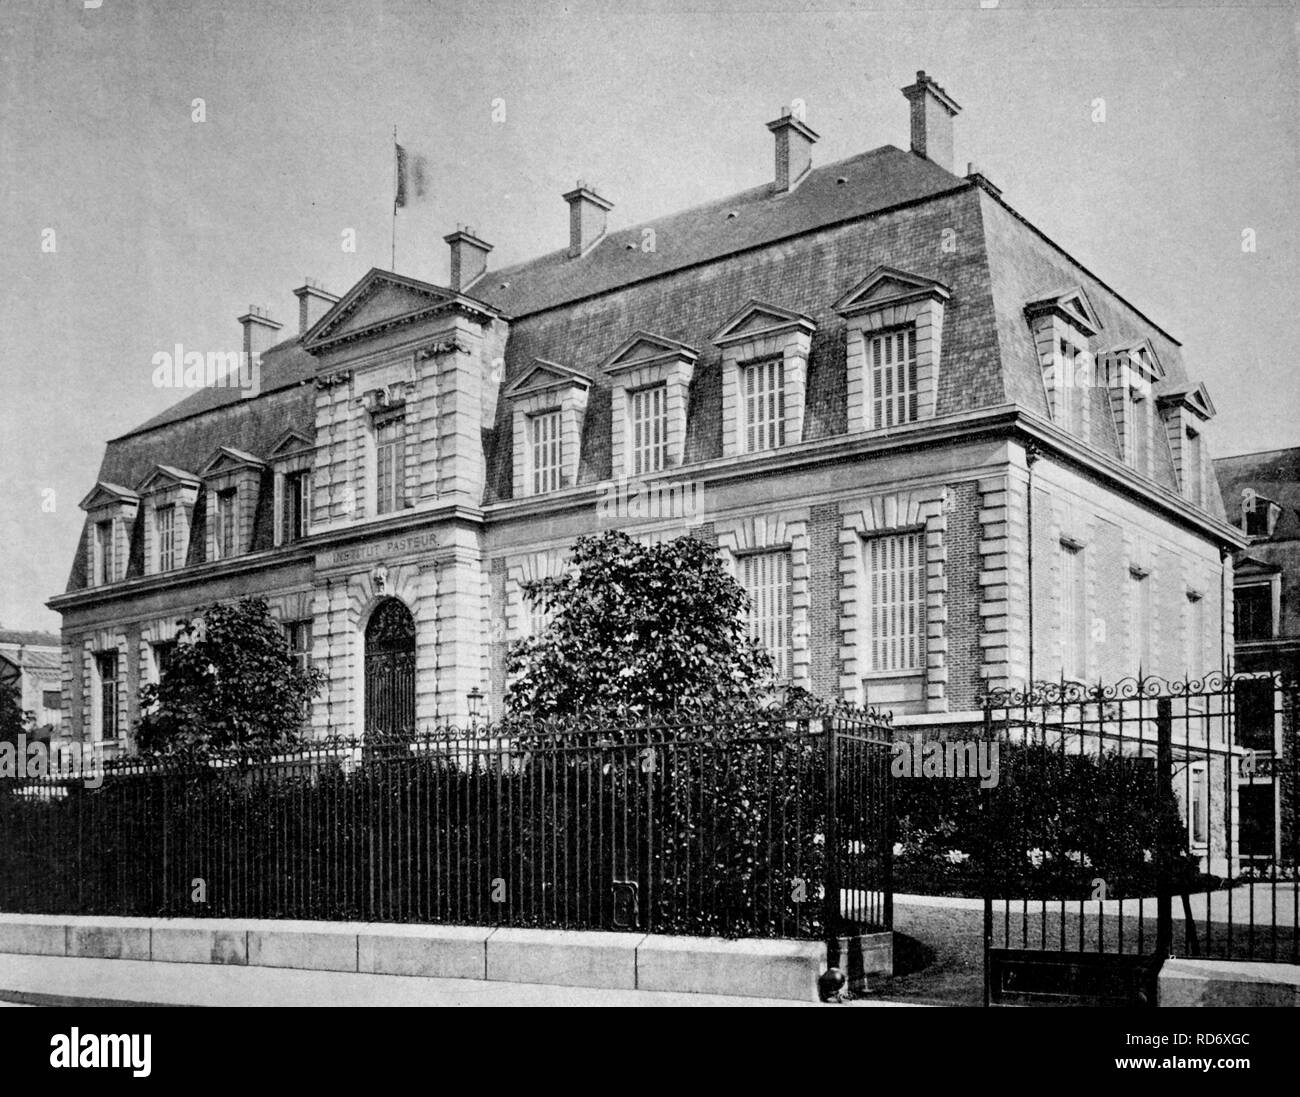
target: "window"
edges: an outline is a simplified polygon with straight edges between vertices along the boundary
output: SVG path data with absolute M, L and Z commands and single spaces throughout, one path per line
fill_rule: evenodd
M 1244 784 L 1238 786 L 1240 853 L 1246 857 L 1273 857 L 1275 850 L 1275 793 L 1273 783 Z
M 1254 750 L 1271 752 L 1274 748 L 1275 730 L 1275 683 L 1271 677 L 1238 680 L 1234 685 L 1235 733 L 1236 745 Z
M 789 553 L 784 551 L 748 554 L 739 558 L 742 585 L 750 597 L 748 620 L 749 634 L 763 644 L 771 657 L 777 681 L 788 679 L 790 660 L 790 614 Z
M 153 642 L 152 646 L 155 670 L 159 681 L 169 668 L 175 655 L 177 644 L 175 640 Z
M 113 521 L 97 522 L 95 530 L 95 573 L 97 585 L 111 583 L 114 578 Z
M 1187 675 L 1196 679 L 1202 678 L 1210 669 L 1206 664 L 1205 627 L 1205 606 L 1203 597 L 1199 593 L 1187 592 Z
M 561 411 L 554 410 L 531 416 L 528 421 L 532 476 L 532 493 L 537 494 L 556 490 L 560 487 L 561 467 Z
M 48 711 L 58 711 L 62 709 L 62 695 L 60 690 L 42 690 L 42 707 Z
M 1152 670 L 1152 651 L 1151 647 L 1152 615 L 1151 578 L 1146 571 L 1134 569 L 1129 571 L 1132 591 L 1132 599 L 1134 651 L 1138 665 L 1144 674 L 1150 674 Z
M 1269 537 L 1273 535 L 1280 509 L 1277 505 L 1252 496 L 1248 510 L 1243 502 L 1243 529 L 1250 537 Z
M 871 336 L 869 350 L 872 393 L 872 420 L 874 428 L 885 428 L 917 420 L 918 393 L 915 327 L 903 329 Z
M 234 488 L 218 492 L 216 499 L 216 506 L 214 540 L 215 558 L 219 560 L 235 556 L 235 534 L 237 493 Z
M 312 668 L 312 621 L 308 619 L 285 622 L 283 626 L 291 657 L 300 670 L 306 671 Z
M 158 548 L 158 572 L 169 571 L 176 567 L 175 509 L 174 505 L 158 506 L 155 511 L 155 526 Z
M 925 569 L 923 532 L 915 532 L 871 538 L 866 543 L 867 593 L 870 625 L 868 669 L 872 672 L 913 672 L 923 667 L 925 616 Z
M 1183 457 L 1183 469 L 1187 490 L 1187 497 L 1196 506 L 1203 506 L 1203 486 L 1201 440 L 1199 433 L 1189 427 L 1185 432 L 1185 451 Z
M 1135 389 L 1129 389 L 1129 398 L 1127 432 L 1128 436 L 1125 454 L 1128 463 L 1138 471 L 1145 473 L 1148 469 L 1151 438 L 1151 429 L 1149 419 L 1149 411 L 1150 405 L 1143 393 Z
M 1255 641 L 1271 639 L 1273 635 L 1272 590 L 1271 585 L 1258 584 L 1239 588 L 1234 591 L 1234 636 L 1237 641 Z
M 306 536 L 309 530 L 309 513 L 311 501 L 311 477 L 309 472 L 290 473 L 285 477 L 284 494 L 283 540 L 285 544 L 294 542 Z
M 1056 380 L 1056 385 L 1059 390 L 1059 399 L 1058 406 L 1061 412 L 1061 426 L 1068 430 L 1076 430 L 1079 426 L 1079 411 L 1076 384 L 1077 348 L 1067 340 L 1061 340 L 1059 346 L 1059 376 Z
M 667 457 L 667 385 L 658 385 L 629 393 L 633 476 L 664 469 Z
M 1195 847 L 1204 847 L 1208 844 L 1209 824 L 1209 783 L 1207 770 L 1202 766 L 1193 766 L 1189 772 L 1189 831 L 1191 844 Z
M 1061 542 L 1060 547 L 1060 574 L 1062 672 L 1067 677 L 1079 680 L 1086 678 L 1086 593 L 1082 546 Z
M 405 507 L 405 423 L 403 418 L 397 417 L 380 422 L 375 428 L 376 444 L 376 485 L 377 499 L 376 512 L 380 514 L 392 512 Z
M 745 452 L 755 452 L 775 448 L 785 444 L 784 370 L 782 359 L 774 359 L 741 367 L 741 392 L 744 411 Z
M 115 739 L 118 735 L 118 656 L 116 651 L 97 654 L 96 660 L 99 682 L 99 730 L 101 739 Z

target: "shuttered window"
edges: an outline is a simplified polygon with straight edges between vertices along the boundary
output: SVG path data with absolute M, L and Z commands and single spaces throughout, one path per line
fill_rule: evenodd
M 922 669 L 924 656 L 925 587 L 924 535 L 922 531 L 869 538 L 864 544 L 869 612 L 868 670 L 874 672 L 908 672 Z
M 532 493 L 539 494 L 556 490 L 560 487 L 561 471 L 561 413 L 557 410 L 531 416 L 528 422 L 532 470 Z
M 744 428 L 745 452 L 754 452 L 777 448 L 785 443 L 784 377 L 782 360 L 774 359 L 742 367 L 740 378 L 745 420 Z
M 918 393 L 915 328 L 908 328 L 871 336 L 869 350 L 872 392 L 872 420 L 874 428 L 886 428 L 916 420 Z
M 634 391 L 629 394 L 633 474 L 638 476 L 663 469 L 667 462 L 667 389 L 664 384 Z
M 777 680 L 784 680 L 790 674 L 790 557 L 786 550 L 748 554 L 739 558 L 741 581 L 750 598 L 748 622 L 749 634 L 763 645 L 770 655 Z

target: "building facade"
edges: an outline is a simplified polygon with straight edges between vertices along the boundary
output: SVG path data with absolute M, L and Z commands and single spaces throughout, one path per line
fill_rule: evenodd
M 63 686 L 60 636 L 54 633 L 31 631 L 0 630 L 0 686 L 16 687 L 20 708 L 32 716 L 33 738 L 48 742 L 60 736 L 63 716 Z
M 650 539 L 692 533 L 715 541 L 755 599 L 750 626 L 768 645 L 783 681 L 927 722 L 973 720 L 982 689 L 1048 679 L 1110 680 L 1141 671 L 1179 677 L 1222 667 L 1231 630 L 1231 552 L 1243 538 L 1226 520 L 1207 444 L 1214 410 L 1205 388 L 1189 379 L 1180 343 L 1014 211 L 987 178 L 952 172 L 954 99 L 922 72 L 906 89 L 912 148 L 883 147 L 820 168 L 812 164 L 817 133 L 791 113 L 772 121 L 775 166 L 770 182 L 708 205 L 616 232 L 605 225 L 611 202 L 583 184 L 563 195 L 571 216 L 568 245 L 529 263 L 491 270 L 491 245 L 469 228 L 451 232 L 448 286 L 374 269 L 341 297 L 301 286 L 298 333 L 286 340 L 262 311 L 241 316 L 247 353 L 260 355 L 260 394 L 210 386 L 107 446 L 67 589 L 49 603 L 63 615 L 63 686 L 71 727 L 83 738 L 129 737 L 141 684 L 156 675 L 182 615 L 247 592 L 265 595 L 299 653 L 324 671 L 328 685 L 315 702 L 315 729 L 353 732 L 466 720 L 478 693 L 500 711 L 507 644 L 543 624 L 520 593 L 523 582 L 561 569 L 577 536 L 613 526 Z
M 1234 555 L 1234 631 L 1233 660 L 1235 700 L 1235 744 L 1253 753 L 1254 762 L 1239 791 L 1242 855 L 1281 862 L 1284 851 L 1294 851 L 1297 806 L 1296 731 L 1294 725 L 1295 687 L 1300 681 L 1300 447 L 1221 458 L 1216 463 L 1226 513 L 1250 542 Z

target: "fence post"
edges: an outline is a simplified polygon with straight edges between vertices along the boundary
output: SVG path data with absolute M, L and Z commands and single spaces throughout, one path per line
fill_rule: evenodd
M 1161 961 L 1170 955 L 1172 940 L 1172 893 L 1170 836 L 1166 809 L 1173 801 L 1172 772 L 1173 761 L 1172 740 L 1172 699 L 1160 696 L 1157 700 L 1157 829 L 1156 856 L 1157 894 L 1157 925 L 1156 954 Z
M 993 938 L 993 902 L 991 882 L 993 871 L 992 859 L 989 854 L 992 843 L 988 833 L 987 789 L 983 791 L 987 794 L 979 796 L 977 809 L 980 819 L 981 840 L 984 847 L 982 851 L 983 869 L 981 873 L 983 897 L 983 1007 L 989 1007 L 991 1003 L 991 985 L 990 956 Z M 991 744 L 993 737 L 992 701 L 986 680 L 983 700 L 983 730 L 985 744 Z
M 827 716 L 822 718 L 826 753 L 826 788 L 825 792 L 826 816 L 824 843 L 825 868 L 824 873 L 824 911 L 823 916 L 828 945 L 835 947 L 840 919 L 841 898 L 840 893 L 839 837 L 837 795 L 838 763 L 838 731 L 834 718 Z

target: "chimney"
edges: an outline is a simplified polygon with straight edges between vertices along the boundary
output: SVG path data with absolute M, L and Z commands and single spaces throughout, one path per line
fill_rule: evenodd
M 819 135 L 798 118 L 793 115 L 789 108 L 783 108 L 781 117 L 765 125 L 775 136 L 775 177 L 774 188 L 777 193 L 786 192 L 794 188 L 811 167 L 811 150 Z
M 570 258 L 581 256 L 605 233 L 607 211 L 612 208 L 612 204 L 601 197 L 593 190 L 587 187 L 582 180 L 578 180 L 576 188 L 562 196 L 570 207 L 570 240 L 568 254 Z
M 292 291 L 299 300 L 299 335 L 304 334 L 311 327 L 339 300 L 338 296 L 328 292 L 317 282 L 310 278 L 306 278 L 303 285 Z
M 917 72 L 917 82 L 901 90 L 910 103 L 911 151 L 952 172 L 954 160 L 952 119 L 961 109 L 934 80 L 922 70 Z
M 471 226 L 458 226 L 456 231 L 443 238 L 450 248 L 450 288 L 457 292 L 461 292 L 476 281 L 486 270 L 488 253 L 492 250 L 492 246 L 476 236 Z
M 251 360 L 253 356 L 262 354 L 274 344 L 277 333 L 283 326 L 270 318 L 266 310 L 250 305 L 247 313 L 238 319 L 243 328 L 243 352 Z

